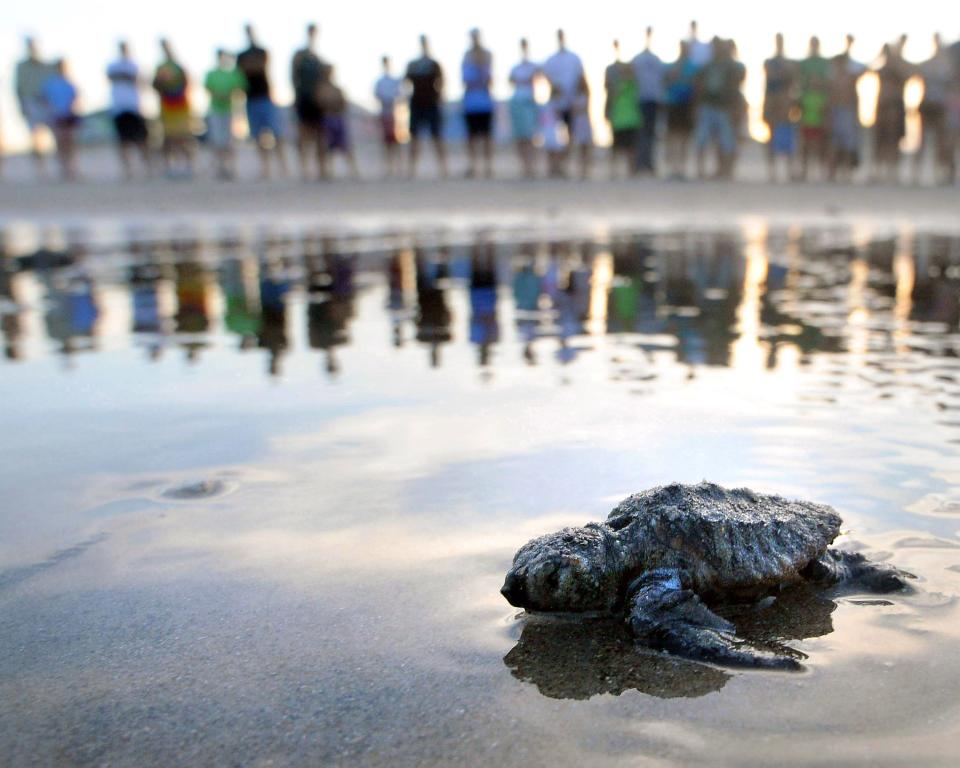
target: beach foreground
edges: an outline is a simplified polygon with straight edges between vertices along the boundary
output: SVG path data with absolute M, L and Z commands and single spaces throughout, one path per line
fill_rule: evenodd
M 5 765 L 331 765 L 954 765 L 960 734 L 958 635 L 960 582 L 958 423 L 960 260 L 955 189 L 733 183 L 467 181 L 193 184 L 167 182 L 43 184 L 24 179 L 0 185 L 6 251 L 0 305 L 5 355 L 0 367 L 0 743 Z M 787 645 L 805 667 L 802 673 L 742 672 L 636 650 L 615 621 L 570 622 L 527 616 L 505 602 L 498 591 L 516 548 L 535 535 L 601 518 L 625 495 L 660 483 L 703 479 L 832 504 L 845 519 L 840 543 L 918 575 L 916 592 L 889 596 L 784 594 L 762 607 L 738 607 L 731 618 L 754 641 Z

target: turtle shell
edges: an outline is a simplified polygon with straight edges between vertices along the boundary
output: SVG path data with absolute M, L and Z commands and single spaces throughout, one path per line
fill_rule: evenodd
M 630 556 L 632 571 L 637 573 L 656 568 L 675 568 L 683 572 L 685 585 L 702 594 L 759 591 L 777 584 L 799 580 L 803 568 L 823 553 L 840 531 L 841 517 L 830 506 L 758 493 L 746 488 L 728 489 L 712 483 L 702 482 L 695 485 L 677 483 L 658 487 L 629 496 L 613 509 L 606 521 Z

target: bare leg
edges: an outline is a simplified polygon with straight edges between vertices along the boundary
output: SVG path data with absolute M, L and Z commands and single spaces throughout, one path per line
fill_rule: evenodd
M 415 135 L 410 136 L 409 149 L 409 164 L 408 173 L 411 179 L 416 176 L 419 153 L 419 138 Z
M 467 178 L 473 178 L 476 174 L 476 170 L 479 138 L 470 134 L 467 141 L 468 159 L 468 168 L 466 174 Z
M 590 172 L 591 152 L 591 147 L 585 143 L 580 149 L 580 176 L 581 180 L 586 180 L 589 176 Z
M 122 176 L 125 181 L 130 181 L 132 178 L 132 168 L 129 143 L 124 141 L 118 144 L 118 148 L 122 171 Z
M 345 156 L 349 169 L 350 174 L 352 179 L 357 180 L 360 178 L 355 155 L 352 148 L 345 151 Z
M 493 149 L 492 138 L 489 133 L 482 138 L 482 147 L 484 163 L 484 174 L 486 178 L 493 178 Z
M 274 139 L 275 143 L 273 151 L 276 156 L 279 170 L 281 177 L 285 178 L 289 175 L 289 171 L 284 144 L 279 136 L 274 135 Z
M 41 149 L 41 135 L 42 129 L 38 127 L 32 130 L 31 135 L 31 152 L 36 173 L 41 178 L 46 178 L 47 173 L 46 162 Z
M 438 163 L 440 170 L 440 174 L 442 178 L 447 178 L 448 174 L 446 155 L 445 146 L 443 141 L 439 136 L 433 138 L 433 141 Z
M 309 179 L 311 171 L 310 167 L 312 164 L 309 150 L 309 146 L 313 139 L 313 130 L 301 123 L 298 127 L 296 146 L 300 166 L 301 180 L 306 181 Z
M 255 138 L 260 164 L 260 173 L 261 179 L 269 179 L 270 175 L 270 166 L 269 151 L 263 143 L 262 137 L 258 136 Z

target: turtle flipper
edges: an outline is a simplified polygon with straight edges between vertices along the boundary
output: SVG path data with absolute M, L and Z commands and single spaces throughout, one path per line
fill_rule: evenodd
M 831 548 L 805 568 L 804 574 L 809 580 L 826 585 L 836 585 L 878 593 L 888 593 L 909 590 L 908 579 L 915 579 L 914 575 L 898 569 L 888 564 L 871 562 L 861 554 L 841 551 Z
M 734 625 L 711 611 L 692 590 L 683 589 L 679 572 L 659 568 L 644 574 L 634 581 L 628 589 L 627 623 L 634 635 L 643 643 L 684 657 L 731 666 L 795 670 L 803 668 L 794 658 L 749 647 L 743 639 L 737 637 Z

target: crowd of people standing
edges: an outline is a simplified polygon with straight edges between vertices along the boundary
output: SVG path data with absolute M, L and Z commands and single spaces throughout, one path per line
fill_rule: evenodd
M 203 129 L 199 131 L 191 95 L 192 80 L 168 40 L 161 40 L 161 59 L 151 79 L 145 78 L 124 41 L 105 71 L 110 85 L 110 107 L 124 176 L 156 171 L 151 135 L 159 135 L 159 162 L 167 176 L 188 178 L 194 173 L 198 136 L 210 150 L 217 178 L 236 178 L 236 113 L 243 102 L 249 137 L 257 146 L 262 177 L 288 174 L 288 143 L 295 146 L 302 178 L 329 178 L 332 159 L 341 155 L 351 176 L 358 176 L 348 98 L 338 83 L 334 66 L 317 54 L 317 26 L 309 24 L 303 47 L 294 53 L 290 66 L 295 129 L 291 132 L 271 88 L 268 53 L 249 24 L 245 29 L 247 47 L 236 53 L 221 48 L 201 83 L 209 96 Z M 849 179 L 866 158 L 859 103 L 861 78 L 873 72 L 878 83 L 871 152 L 872 178 L 897 182 L 907 118 L 905 85 L 913 77 L 923 82 L 923 95 L 918 112 L 922 138 L 913 165 L 918 179 L 924 156 L 931 154 L 938 182 L 954 183 L 960 139 L 960 42 L 947 46 L 936 35 L 933 56 L 918 65 L 904 58 L 905 35 L 885 45 L 874 62 L 860 63 L 851 56 L 854 38 L 848 35 L 842 53 L 824 56 L 818 37 L 810 38 L 807 56 L 797 61 L 785 56 L 783 35 L 776 35 L 773 55 L 764 62 L 763 121 L 768 128 L 767 163 L 771 181 L 784 167 L 787 179 Z M 746 72 L 733 39 L 700 40 L 694 21 L 674 61 L 664 61 L 652 50 L 653 30 L 647 27 L 643 51 L 625 60 L 618 41 L 613 42 L 614 60 L 603 73 L 603 114 L 612 135 L 609 175 L 658 175 L 661 155 L 669 178 L 686 178 L 692 154 L 697 177 L 732 178 L 747 131 Z M 595 142 L 590 86 L 581 58 L 568 48 L 563 30 L 557 30 L 557 50 L 543 61 L 533 60 L 527 40 L 520 40 L 520 60 L 508 72 L 512 90 L 507 113 L 523 176 L 535 177 L 542 154 L 549 177 L 590 176 Z M 432 55 L 427 37 L 420 36 L 420 55 L 395 75 L 389 56 L 382 57 L 382 73 L 374 87 L 386 175 L 417 174 L 423 138 L 430 138 L 440 175 L 447 176 L 445 70 Z M 44 170 L 39 135 L 48 127 L 54 137 L 63 178 L 75 179 L 79 92 L 64 60 L 44 61 L 30 38 L 25 59 L 16 66 L 16 91 L 23 116 L 29 128 L 38 169 Z M 496 102 L 493 96 L 493 57 L 474 28 L 460 66 L 460 115 L 466 135 L 467 177 L 493 176 Z M 144 88 L 152 87 L 160 104 L 157 127 L 153 130 L 140 104 Z M 406 106 L 406 132 L 399 129 L 398 112 Z M 408 134 L 406 152 L 401 149 L 401 133 Z

